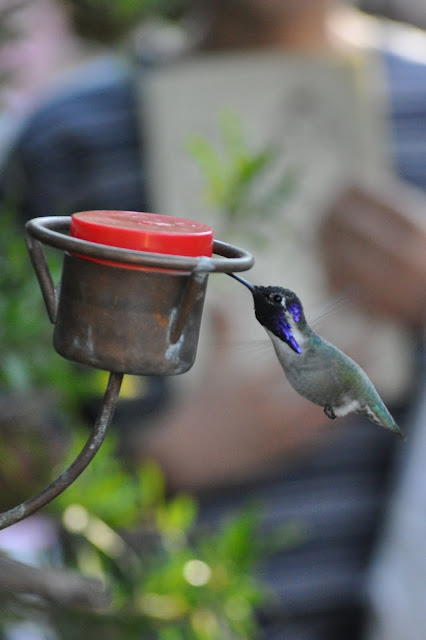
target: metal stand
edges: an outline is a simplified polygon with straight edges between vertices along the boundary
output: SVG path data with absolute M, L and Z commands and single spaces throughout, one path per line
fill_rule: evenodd
M 66 489 L 87 467 L 101 446 L 113 417 L 124 373 L 139 375 L 158 375 L 183 373 L 191 366 L 195 356 L 207 277 L 207 273 L 225 273 L 248 270 L 254 263 L 253 257 L 243 249 L 215 240 L 212 249 L 220 258 L 173 256 L 118 248 L 85 241 L 67 235 L 70 225 L 71 217 L 45 217 L 32 219 L 26 225 L 26 243 L 42 293 L 50 321 L 58 328 L 58 324 L 67 324 L 71 307 L 64 303 L 65 310 L 61 317 L 61 299 L 66 297 L 64 274 L 59 288 L 54 285 L 41 243 L 66 251 L 64 265 L 76 256 L 140 268 L 165 272 L 163 289 L 158 287 L 158 275 L 144 276 L 139 293 L 149 291 L 152 303 L 143 314 L 140 310 L 140 299 L 129 286 L 131 276 L 142 271 L 124 271 L 125 283 L 118 277 L 118 284 L 109 277 L 103 289 L 99 285 L 98 279 L 83 271 L 72 272 L 71 285 L 83 283 L 95 298 L 99 288 L 108 292 L 111 298 L 117 298 L 127 287 L 130 291 L 130 301 L 121 315 L 112 316 L 110 335 L 103 335 L 108 324 L 108 305 L 104 304 L 89 322 L 90 336 L 87 347 L 83 345 L 82 354 L 67 353 L 68 342 L 83 344 L 83 336 L 70 332 L 75 339 L 71 341 L 67 331 L 54 333 L 55 348 L 61 355 L 77 362 L 109 371 L 110 375 L 102 406 L 90 436 L 81 452 L 68 468 L 53 482 L 35 496 L 0 515 L 0 530 L 22 520 L 50 502 Z M 104 354 L 116 337 L 119 325 L 118 356 L 109 360 Z M 144 362 L 135 364 L 132 359 L 133 352 L 146 354 L 147 350 L 151 356 L 152 370 Z M 82 313 L 89 308 L 96 311 L 96 306 L 91 299 L 84 301 L 74 314 L 78 323 Z M 150 322 L 153 330 L 146 334 L 158 336 L 155 340 L 137 342 Z M 99 354 L 94 356 L 93 334 L 99 325 L 103 331 L 98 332 Z M 179 348 L 183 349 L 182 364 L 179 360 Z M 164 308 L 164 299 L 170 308 L 167 315 Z M 73 290 L 68 298 L 76 304 Z M 169 301 L 179 293 L 177 304 Z M 122 330 L 125 324 L 129 325 L 127 334 Z M 79 260 L 87 265 L 94 265 L 86 260 Z M 159 333 L 164 338 L 161 344 L 158 338 Z M 175 274 L 172 278 L 166 274 L 171 271 Z M 135 304 L 138 313 L 132 315 Z M 121 269 L 111 269 L 117 274 Z M 133 322 L 127 322 L 129 315 Z M 115 282 L 115 290 L 110 289 Z
M 17 506 L 0 514 L 0 530 L 10 526 L 24 519 L 50 502 L 71 485 L 85 469 L 95 456 L 102 444 L 112 420 L 120 389 L 123 375 L 111 372 L 102 405 L 91 434 L 81 452 L 71 464 L 57 479 L 36 495 Z

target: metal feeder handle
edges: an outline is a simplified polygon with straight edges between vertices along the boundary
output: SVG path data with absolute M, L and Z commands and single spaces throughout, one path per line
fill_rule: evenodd
M 71 223 L 71 217 L 67 216 L 60 217 L 50 216 L 37 218 L 28 221 L 25 226 L 27 246 L 40 286 L 50 320 L 54 324 L 56 316 L 57 299 L 55 289 L 41 243 L 62 250 L 84 256 L 127 264 L 131 266 L 144 266 L 152 268 L 170 269 L 195 274 L 205 272 L 227 273 L 245 271 L 251 268 L 254 263 L 254 258 L 250 253 L 238 247 L 217 240 L 213 241 L 213 252 L 226 260 L 206 257 L 188 257 L 131 250 L 91 242 L 72 237 L 58 231 L 68 231 Z
M 197 274 L 209 272 L 227 273 L 245 271 L 253 265 L 254 259 L 247 251 L 226 243 L 215 240 L 213 244 L 213 251 L 226 260 L 206 257 L 196 258 L 158 254 L 128 250 L 89 242 L 68 236 L 57 231 L 68 231 L 71 218 L 50 216 L 31 220 L 26 223 L 26 242 L 32 263 L 38 279 L 50 321 L 55 324 L 57 309 L 57 295 L 42 245 L 44 243 L 55 248 L 86 256 L 128 264 L 190 272 L 193 276 L 188 286 L 186 297 L 190 298 Z M 100 449 L 112 420 L 124 374 L 111 372 L 101 408 L 91 434 L 81 452 L 65 471 L 55 480 L 36 495 L 15 507 L 0 514 L 0 530 L 19 522 L 49 503 L 73 483 L 89 464 Z M 187 301 L 184 301 L 182 314 L 172 329 L 176 340 L 184 320 Z

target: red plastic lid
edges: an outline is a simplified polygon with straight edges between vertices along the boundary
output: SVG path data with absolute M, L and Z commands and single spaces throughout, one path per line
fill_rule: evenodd
M 163 254 L 178 255 L 195 257 L 212 255 L 213 232 L 210 227 L 202 223 L 181 218 L 152 213 L 128 211 L 96 210 L 74 213 L 72 217 L 70 230 L 71 236 L 92 242 L 117 247 Z

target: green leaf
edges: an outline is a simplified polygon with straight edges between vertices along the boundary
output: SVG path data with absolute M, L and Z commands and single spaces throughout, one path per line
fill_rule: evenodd
M 273 185 L 267 185 L 267 192 L 262 194 L 262 179 L 266 179 L 268 172 L 276 169 L 275 164 L 278 160 L 278 151 L 271 143 L 259 149 L 251 149 L 246 140 L 241 122 L 237 114 L 231 110 L 226 110 L 220 115 L 219 126 L 223 155 L 205 137 L 192 135 L 187 144 L 188 151 L 203 172 L 205 183 L 204 195 L 210 205 L 215 206 L 228 223 L 233 225 L 241 220 L 244 225 L 241 230 L 254 234 L 248 223 L 250 218 L 256 219 L 272 216 L 283 202 L 290 197 L 295 186 L 294 172 L 286 170 Z M 262 231 L 257 231 L 259 242 L 262 238 Z M 255 192 L 258 186 L 261 193 Z
M 139 498 L 139 504 L 143 510 L 149 509 L 163 504 L 165 499 L 165 482 L 163 474 L 158 464 L 153 461 L 148 461 L 137 471 Z
M 110 433 L 101 449 L 84 473 L 62 494 L 52 504 L 52 509 L 63 511 L 69 506 L 76 504 L 83 506 L 89 513 L 94 515 L 111 527 L 133 526 L 140 520 L 139 489 L 137 481 L 133 475 L 128 472 L 114 454 L 116 444 Z M 72 448 L 68 457 L 68 464 L 82 448 L 86 438 L 81 433 L 74 441 Z
M 244 137 L 242 124 L 240 119 L 235 111 L 230 109 L 226 109 L 219 115 L 219 125 L 224 146 L 225 151 L 231 160 L 238 160 L 241 158 L 247 158 L 249 154 Z
M 247 159 L 247 161 L 241 168 L 239 175 L 240 180 L 242 184 L 250 184 L 262 174 L 270 165 L 272 161 L 276 156 L 276 151 L 271 147 L 269 147 Z
M 158 635 L 159 640 L 185 640 L 185 636 L 182 630 L 176 627 L 167 627 L 159 630 Z
M 256 528 L 258 521 L 257 512 L 252 508 L 247 508 L 244 512 L 237 517 L 231 520 L 224 528 L 219 543 L 219 552 L 221 556 L 226 562 L 230 562 L 240 570 L 245 571 L 252 565 L 257 556 L 258 546 L 256 532 Z
M 194 521 L 197 511 L 195 500 L 190 496 L 185 494 L 181 494 L 173 498 L 170 502 L 159 507 L 157 514 L 157 522 L 159 530 L 166 537 L 179 538 L 188 532 Z
M 211 202 L 220 206 L 224 198 L 226 190 L 226 180 L 223 162 L 219 155 L 211 144 L 206 140 L 200 136 L 191 136 L 187 143 L 187 149 L 195 161 L 200 167 L 204 173 L 207 185 L 207 194 L 208 198 Z

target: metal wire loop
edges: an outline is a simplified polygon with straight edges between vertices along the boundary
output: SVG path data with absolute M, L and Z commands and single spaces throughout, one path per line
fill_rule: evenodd
M 91 242 L 68 236 L 64 232 L 69 230 L 71 220 L 69 216 L 62 217 L 56 216 L 45 217 L 35 218 L 26 223 L 26 233 L 40 241 L 52 247 L 80 255 L 137 266 L 144 266 L 183 271 L 199 271 L 224 273 L 244 271 L 252 267 L 254 263 L 254 257 L 246 250 L 214 239 L 213 250 L 221 258 L 177 256 L 124 249 Z

